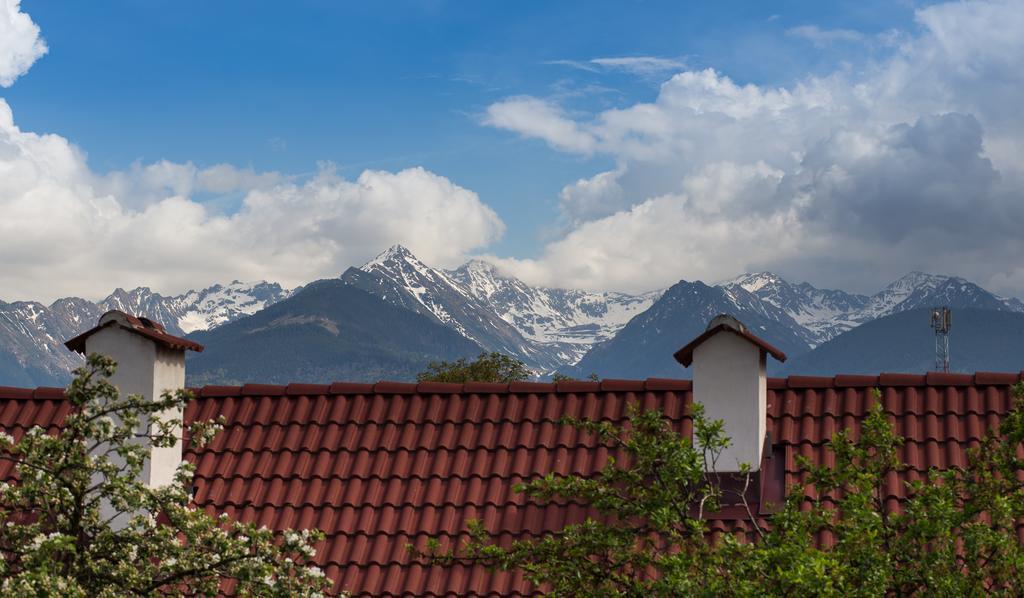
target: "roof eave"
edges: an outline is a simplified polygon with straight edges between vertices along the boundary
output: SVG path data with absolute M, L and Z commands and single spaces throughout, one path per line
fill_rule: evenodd
M 785 362 L 787 358 L 784 352 L 769 343 L 745 330 L 738 330 L 725 324 L 721 324 L 708 329 L 674 354 L 674 359 L 685 367 L 689 367 L 692 363 L 695 349 L 713 336 L 723 331 L 732 333 L 757 346 L 764 352 L 771 355 L 780 362 Z

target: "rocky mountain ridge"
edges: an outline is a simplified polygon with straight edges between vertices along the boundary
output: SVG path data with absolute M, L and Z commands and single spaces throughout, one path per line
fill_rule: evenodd
M 502 273 L 492 264 L 479 260 L 472 260 L 453 270 L 444 270 L 427 266 L 404 247 L 395 245 L 358 268 L 358 274 L 351 269 L 341 277 L 395 304 L 429 314 L 487 350 L 504 352 L 521 359 L 533 370 L 543 374 L 575 363 L 595 345 L 611 338 L 635 315 L 644 311 L 661 295 L 660 291 L 638 295 L 610 292 L 597 293 L 579 290 L 532 287 L 513 277 Z M 379 280 L 370 284 L 366 275 Z
M 181 335 L 200 330 L 205 330 L 256 312 L 289 296 L 293 291 L 283 289 L 280 285 L 263 281 L 248 283 L 234 281 L 226 285 L 219 284 L 173 296 L 163 296 L 145 286 L 128 291 L 118 288 L 101 301 L 95 302 L 76 297 L 61 298 L 48 305 L 32 301 L 0 302 L 0 355 L 4 355 L 7 362 L 21 365 L 21 375 L 8 374 L 0 383 L 24 386 L 41 385 L 63 385 L 68 379 L 72 370 L 83 362 L 80 356 L 67 350 L 62 343 L 93 326 L 101 314 L 113 309 L 148 317 L 163 324 L 171 334 Z
M 784 346 L 794 356 L 805 353 L 865 323 L 908 311 L 937 306 L 1024 313 L 1024 302 L 994 294 L 962 278 L 911 272 L 871 296 L 815 287 L 807 282 L 792 283 L 770 272 L 749 273 L 714 285 L 682 280 L 668 290 L 637 294 L 534 287 L 477 258 L 449 271 L 429 266 L 398 244 L 360 266 L 346 270 L 339 279 L 391 305 L 415 312 L 451 329 L 483 350 L 498 351 L 520 358 L 541 377 L 557 371 L 586 375 L 686 375 L 664 360 L 672 354 L 668 348 L 698 333 L 713 314 L 731 312 L 769 341 Z M 118 289 L 98 303 L 74 297 L 60 299 L 49 305 L 28 301 L 0 303 L 0 383 L 22 386 L 64 384 L 81 359 L 64 348 L 63 342 L 92 325 L 102 313 L 112 308 L 152 318 L 177 335 L 200 333 L 257 313 L 296 293 L 273 282 L 234 282 L 166 297 L 143 286 L 129 291 Z M 643 363 L 651 364 L 647 372 L 641 372 Z
M 762 272 L 743 275 L 718 285 L 728 289 L 742 288 L 765 302 L 782 310 L 806 330 L 805 337 L 812 348 L 862 324 L 887 316 L 912 310 L 943 306 L 1024 313 L 1024 304 L 1018 299 L 1000 297 L 963 278 L 912 272 L 889 284 L 885 288 L 871 296 L 852 294 L 841 290 L 819 289 L 805 282 L 793 284 L 772 273 Z

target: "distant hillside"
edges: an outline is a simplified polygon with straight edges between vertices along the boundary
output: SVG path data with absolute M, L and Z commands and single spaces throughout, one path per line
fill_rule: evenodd
M 51 380 L 47 377 L 38 380 L 30 374 L 18 361 L 14 355 L 8 352 L 0 350 L 0 385 L 5 386 L 30 387 L 40 385 L 51 385 L 56 380 Z
M 673 359 L 674 352 L 704 331 L 708 322 L 717 314 L 729 313 L 740 319 L 754 334 L 767 340 L 788 354 L 799 354 L 809 350 L 809 346 L 798 325 L 781 309 L 763 301 L 741 288 L 712 287 L 700 282 L 687 282 L 683 281 L 671 287 L 646 311 L 636 316 L 612 339 L 595 347 L 580 362 L 575 368 L 564 370 L 572 375 L 584 377 L 594 372 L 601 377 L 621 378 L 672 377 L 690 377 L 690 373 Z
M 455 331 L 412 311 L 394 306 L 373 295 L 337 280 L 323 280 L 311 284 L 290 298 L 274 304 L 253 315 L 189 337 L 205 345 L 207 350 L 200 354 L 190 354 L 187 366 L 188 384 L 193 385 L 255 382 L 283 384 L 291 382 L 370 381 L 383 379 L 410 380 L 432 360 L 476 356 L 482 349 Z
M 934 370 L 934 334 L 929 325 L 929 309 L 916 309 L 880 318 L 857 327 L 784 364 L 782 371 L 789 374 L 823 375 L 892 372 L 918 373 Z M 1024 313 L 965 308 L 953 310 L 953 326 L 950 334 L 951 356 L 951 370 L 959 372 L 990 371 L 1021 371 L 1024 367 Z

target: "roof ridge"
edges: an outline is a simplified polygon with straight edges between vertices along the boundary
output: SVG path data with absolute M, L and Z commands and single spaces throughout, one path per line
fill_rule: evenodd
M 540 508 L 553 507 L 562 508 L 568 506 L 589 507 L 588 503 L 578 500 L 557 500 L 541 502 L 537 499 L 509 500 L 502 501 L 486 500 L 475 502 L 468 500 L 447 500 L 439 502 L 390 502 L 385 500 L 374 502 L 355 502 L 351 501 L 321 502 L 304 501 L 285 504 L 270 502 L 265 499 L 260 502 L 241 500 L 234 500 L 229 497 L 215 499 L 207 498 L 195 501 L 196 506 L 213 505 L 229 505 L 235 508 L 250 508 L 259 509 L 266 508 L 302 510 L 309 507 L 339 511 L 349 508 L 356 509 L 378 509 L 382 507 L 423 509 L 424 508 L 462 508 L 466 506 L 477 507 L 515 507 L 519 508 L 532 507 Z
M 544 392 L 587 392 L 669 390 L 689 390 L 693 384 L 690 379 L 649 377 L 644 379 L 623 379 L 607 378 L 596 381 L 575 380 L 552 382 L 518 381 L 506 383 L 477 382 L 455 383 L 431 382 L 406 382 L 383 380 L 373 383 L 336 381 L 329 384 L 291 383 L 284 385 L 258 384 L 226 385 L 209 385 L 188 388 L 199 398 L 235 397 L 240 396 L 307 396 L 311 393 L 336 395 L 349 394 L 490 394 Z
M 611 392 L 692 390 L 692 380 L 684 378 L 665 378 L 649 377 L 644 379 L 621 379 L 607 378 L 596 381 L 580 381 L 489 383 L 477 382 L 455 383 L 379 381 L 375 383 L 335 382 L 328 384 L 292 383 L 285 385 L 256 384 L 191 386 L 185 389 L 193 392 L 196 399 L 265 396 L 298 396 L 366 394 L 489 394 L 543 392 L 561 393 L 586 392 Z M 817 376 L 794 374 L 783 377 L 767 377 L 768 388 L 814 388 L 880 386 L 998 386 L 1011 385 L 1024 381 L 1024 370 L 1017 372 L 978 371 L 971 373 L 926 372 L 922 373 L 839 374 L 832 376 Z M 65 389 L 60 387 L 24 387 L 0 386 L 0 400 L 64 400 Z

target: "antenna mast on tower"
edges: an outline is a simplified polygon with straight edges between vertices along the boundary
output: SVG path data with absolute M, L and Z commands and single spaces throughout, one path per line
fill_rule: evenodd
M 947 307 L 933 308 L 931 314 L 931 326 L 935 332 L 935 365 L 937 371 L 948 372 L 950 364 L 949 333 L 951 326 L 951 310 Z

